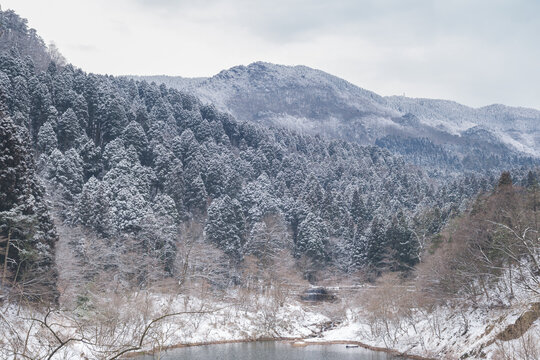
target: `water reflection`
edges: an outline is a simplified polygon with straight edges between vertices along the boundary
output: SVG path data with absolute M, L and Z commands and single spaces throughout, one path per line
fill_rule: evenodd
M 362 360 L 388 360 L 393 358 L 385 353 L 373 351 L 361 348 L 346 348 L 346 346 L 341 344 L 323 345 L 311 345 L 304 347 L 293 347 L 287 342 L 267 341 L 269 342 L 257 342 L 241 343 L 221 344 L 189 347 L 176 349 L 157 355 L 140 357 L 141 360 L 159 359 L 170 360 L 252 360 L 272 360 L 276 359 L 283 360 L 345 360 L 349 359 Z

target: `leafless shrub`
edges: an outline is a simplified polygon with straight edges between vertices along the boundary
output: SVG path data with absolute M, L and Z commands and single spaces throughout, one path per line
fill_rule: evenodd
M 420 289 L 431 299 L 471 301 L 476 304 L 481 297 L 498 303 L 501 299 L 492 299 L 490 288 L 497 286 L 501 293 L 507 293 L 511 299 L 514 294 L 515 287 L 520 287 L 535 295 L 540 295 L 540 246 L 536 207 L 530 204 L 531 195 L 529 190 L 509 186 L 499 190 L 491 195 L 480 197 L 469 212 L 457 220 L 440 235 L 440 244 L 433 254 L 425 256 L 423 263 L 419 265 L 416 272 Z
M 386 274 L 381 277 L 376 286 L 365 291 L 362 296 L 362 300 L 365 305 L 365 311 L 368 323 L 371 329 L 371 335 L 381 337 L 388 346 L 393 346 L 397 341 L 399 335 L 407 331 L 408 326 L 414 326 L 414 321 L 412 321 L 412 313 L 415 308 L 415 298 L 408 285 L 404 283 L 397 274 Z
M 518 339 L 511 342 L 499 341 L 496 342 L 497 348 L 494 353 L 494 358 L 504 360 L 535 360 L 540 359 L 540 344 L 537 342 L 540 337 L 540 331 L 536 328 L 530 330 Z

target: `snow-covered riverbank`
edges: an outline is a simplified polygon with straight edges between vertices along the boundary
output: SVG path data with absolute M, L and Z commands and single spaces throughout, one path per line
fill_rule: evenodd
M 54 311 L 47 315 L 47 311 L 23 307 L 5 305 L 1 308 L 0 329 L 0 359 L 9 359 L 22 354 L 33 359 L 46 358 L 55 350 L 54 359 L 85 359 L 109 359 L 129 348 L 135 351 L 158 351 L 181 344 L 197 344 L 277 338 L 306 338 L 319 334 L 329 318 L 317 312 L 304 309 L 298 301 L 280 306 L 272 298 L 253 296 L 244 297 L 241 302 L 228 301 L 218 302 L 180 295 L 146 294 L 123 300 L 112 299 L 110 303 L 111 309 L 65 311 Z
M 327 304 L 309 305 L 296 301 L 289 301 L 281 306 L 273 298 L 231 293 L 228 301 L 213 301 L 181 295 L 139 294 L 102 311 L 52 312 L 46 317 L 46 311 L 3 305 L 0 323 L 0 359 L 10 359 L 15 356 L 36 359 L 47 358 L 54 351 L 53 359 L 110 359 L 126 350 L 161 352 L 168 348 L 184 344 L 202 344 L 265 339 L 302 339 L 307 343 L 357 342 L 373 348 L 384 349 L 435 359 L 479 358 L 496 359 L 537 359 L 539 353 L 540 333 L 539 306 L 532 303 L 530 298 L 516 299 L 512 304 L 503 307 L 481 306 L 466 308 L 437 307 L 430 312 L 418 309 L 405 318 L 389 318 L 381 322 L 361 307 L 346 309 L 340 304 Z M 512 323 L 522 327 L 512 334 Z M 530 323 L 525 329 L 524 313 Z M 513 339 L 520 331 L 524 335 Z M 241 297 L 242 301 L 229 301 Z M 109 312 L 110 318 L 102 317 Z M 339 308 L 344 310 L 339 317 Z
M 532 305 L 523 303 L 504 309 L 471 308 L 467 309 L 438 308 L 430 314 L 419 312 L 409 319 L 402 319 L 400 324 L 394 323 L 389 323 L 388 331 L 378 328 L 361 309 L 348 312 L 347 320 L 336 328 L 324 332 L 321 337 L 306 340 L 311 342 L 356 341 L 377 348 L 387 348 L 395 350 L 400 353 L 412 354 L 435 359 L 483 358 L 492 359 L 540 359 L 540 320 L 536 320 L 528 330 L 524 329 L 524 335 L 516 339 L 503 341 L 505 332 L 524 314 L 531 309 Z

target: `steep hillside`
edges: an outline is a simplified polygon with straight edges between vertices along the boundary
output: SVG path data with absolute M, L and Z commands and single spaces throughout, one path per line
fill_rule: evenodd
M 346 272 L 369 268 L 377 272 L 387 266 L 388 256 L 396 260 L 392 268 L 403 268 L 416 263 L 421 246 L 412 229 L 420 223 L 430 223 L 435 229 L 461 208 L 471 195 L 490 186 L 490 180 L 471 176 L 445 185 L 433 184 L 422 170 L 379 147 L 323 138 L 280 127 L 269 127 L 236 119 L 210 105 L 204 105 L 194 96 L 165 86 L 110 76 L 89 74 L 70 65 L 60 66 L 51 60 L 44 71 L 34 65 L 34 59 L 11 50 L 0 53 L 0 87 L 6 115 L 30 136 L 26 145 L 36 158 L 39 177 L 46 184 L 57 222 L 81 228 L 100 239 L 104 239 L 102 252 L 111 262 L 107 266 L 123 272 L 125 283 L 143 285 L 149 280 L 147 264 L 162 277 L 174 277 L 183 271 L 180 250 L 189 241 L 202 241 L 214 252 L 207 262 L 227 264 L 212 281 L 221 285 L 234 282 L 247 257 L 256 258 L 260 268 L 283 258 L 283 253 L 298 263 L 304 276 L 314 279 L 317 271 L 336 269 Z M 95 257 L 98 239 L 91 248 L 84 245 L 84 237 L 73 235 L 70 245 L 86 268 L 86 281 L 91 281 L 104 265 Z M 331 86 L 338 92 L 356 91 L 373 113 L 384 112 L 377 102 L 385 100 L 337 79 Z M 119 255 L 128 252 L 138 260 L 136 270 L 120 264 Z M 319 77 L 324 90 L 323 73 L 312 74 L 305 68 L 308 79 L 303 86 L 307 87 Z M 332 108 L 333 99 L 312 108 L 324 121 L 324 108 Z M 424 211 L 437 206 L 437 216 L 424 218 Z M 8 26 L 23 28 L 24 21 L 19 19 Z M 199 229 L 189 235 L 187 227 Z M 296 76 L 291 72 L 284 83 Z M 291 109 L 302 105 L 292 102 Z M 304 106 L 298 113 L 309 110 Z M 275 93 L 276 101 L 283 102 Z
M 540 155 L 540 111 L 534 109 L 510 107 L 497 104 L 475 109 L 450 101 L 426 99 L 415 99 L 394 96 L 386 98 L 390 106 L 401 113 L 410 113 L 419 118 L 422 122 L 444 130 L 450 133 L 467 136 L 467 131 L 477 128 L 490 132 L 494 138 L 520 151 L 534 155 Z
M 192 79 L 161 76 L 140 77 L 194 93 L 204 101 L 215 104 L 220 110 L 229 112 L 240 119 L 271 125 L 276 125 L 304 132 L 366 144 L 377 144 L 405 156 L 408 160 L 424 167 L 433 175 L 483 170 L 502 169 L 518 165 L 530 165 L 538 163 L 540 136 L 538 124 L 540 120 L 540 110 L 513 108 L 496 105 L 478 109 L 470 108 L 450 101 L 406 98 L 402 97 L 383 97 L 324 72 L 303 66 L 285 66 L 258 62 L 245 66 L 237 66 L 221 72 L 213 77 Z M 402 150 L 404 143 L 407 151 Z

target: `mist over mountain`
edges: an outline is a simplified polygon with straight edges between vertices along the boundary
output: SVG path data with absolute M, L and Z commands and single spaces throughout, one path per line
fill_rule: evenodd
M 509 168 L 518 165 L 530 165 L 538 163 L 540 136 L 538 124 L 540 120 L 540 110 L 507 107 L 503 105 L 493 105 L 475 109 L 451 101 L 426 99 L 414 99 L 401 96 L 383 97 L 327 73 L 304 66 L 286 66 L 257 62 L 246 66 L 235 66 L 209 78 L 188 78 L 164 76 L 152 76 L 132 77 L 164 84 L 193 93 L 204 102 L 212 103 L 219 109 L 232 114 L 239 119 L 274 126 L 284 127 L 309 134 L 317 134 L 330 138 L 337 138 L 364 144 L 375 144 L 405 156 L 408 161 L 424 167 L 432 174 L 458 173 L 464 171 L 480 171 Z

